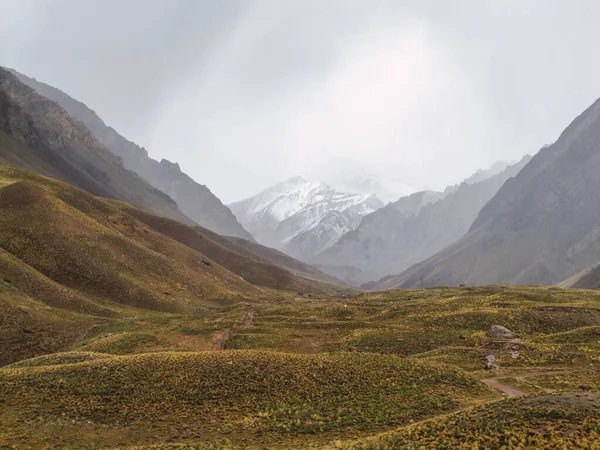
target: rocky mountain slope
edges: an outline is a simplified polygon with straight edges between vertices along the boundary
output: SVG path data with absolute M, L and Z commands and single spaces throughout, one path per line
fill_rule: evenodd
M 82 122 L 72 117 L 61 107 L 22 83 L 12 74 L 0 67 L 0 163 L 8 164 L 68 182 L 77 186 L 95 195 L 129 202 L 151 213 L 164 216 L 190 224 L 195 223 L 182 213 L 172 199 L 161 191 L 153 187 L 140 177 L 124 167 L 120 159 L 104 147 L 90 132 Z
M 542 149 L 514 179 L 509 180 L 483 208 L 467 235 L 451 246 L 385 284 L 383 287 L 467 284 L 551 284 L 558 283 L 580 272 L 600 259 L 600 176 L 600 100 L 598 100 L 570 124 L 554 144 Z
M 480 210 L 498 190 L 506 180 L 517 174 L 529 159 L 525 159 L 519 163 L 508 167 L 498 173 L 498 165 L 487 171 L 481 171 L 458 186 L 449 187 L 444 193 L 423 191 L 401 199 L 365 217 L 357 228 L 343 236 L 337 243 L 315 257 L 310 261 L 323 270 L 355 285 L 378 279 L 387 275 L 400 272 L 414 264 L 427 258 L 459 239 L 467 232 Z M 349 271 L 347 267 L 353 267 L 355 271 Z
M 106 125 L 96 113 L 84 104 L 72 98 L 60 90 L 19 73 L 12 71 L 21 81 L 34 89 L 40 94 L 55 102 L 65 109 L 69 115 L 82 121 L 98 141 L 113 153 L 122 158 L 125 168 L 134 171 L 153 186 L 173 198 L 183 213 L 204 227 L 223 235 L 235 236 L 253 241 L 252 236 L 242 227 L 228 208 L 205 186 L 198 183 L 181 171 L 179 165 L 164 159 L 159 162 L 149 157 L 147 151 L 136 144 L 127 140 L 112 128 Z
M 575 275 L 565 280 L 559 284 L 560 287 L 565 288 L 590 289 L 600 289 L 600 260 Z
M 340 192 L 323 183 L 312 183 L 297 176 L 270 188 L 251 198 L 234 203 L 229 206 L 238 219 L 260 243 L 281 250 L 294 257 L 306 261 L 320 251 L 334 244 L 342 235 L 356 227 L 364 216 L 382 207 L 383 203 L 373 195 L 352 194 Z

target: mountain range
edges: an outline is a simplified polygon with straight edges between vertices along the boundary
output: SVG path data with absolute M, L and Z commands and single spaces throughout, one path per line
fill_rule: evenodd
M 322 250 L 334 244 L 343 235 L 356 227 L 364 216 L 382 207 L 383 203 L 374 195 L 345 193 L 341 192 L 322 182 L 310 182 L 300 177 L 294 177 L 275 185 L 252 197 L 229 205 L 234 214 L 243 225 L 262 244 L 273 247 L 301 260 L 306 261 Z
M 410 287 L 457 284 L 555 284 L 573 276 L 600 260 L 600 229 L 598 212 L 600 208 L 600 179 L 597 175 L 600 168 L 600 100 L 598 100 L 571 123 L 563 132 L 555 143 L 540 150 L 517 176 L 507 181 L 498 192 L 482 209 L 466 235 L 450 246 L 425 261 L 382 283 L 380 287 Z
M 310 262 L 327 272 L 335 275 L 350 284 L 357 285 L 378 279 L 387 275 L 398 273 L 436 253 L 460 238 L 466 233 L 481 209 L 494 195 L 506 180 L 518 173 L 529 160 L 528 156 L 519 163 L 508 167 L 505 163 L 497 163 L 491 169 L 478 172 L 460 185 L 447 188 L 444 192 L 422 191 L 400 199 L 364 217 L 358 227 L 341 237 L 337 243 L 314 257 Z
M 32 88 L 39 94 L 61 106 L 72 118 L 79 119 L 88 129 L 101 145 L 122 159 L 124 167 L 135 172 L 154 187 L 172 198 L 184 214 L 200 225 L 220 234 L 244 238 L 252 241 L 253 237 L 239 224 L 231 212 L 207 187 L 196 182 L 182 171 L 178 164 L 163 159 L 159 162 L 149 157 L 148 152 L 143 148 L 123 137 L 111 127 L 107 126 L 101 118 L 90 108 L 61 91 L 53 87 L 26 76 L 14 70 L 9 71 L 21 81 Z
M 181 212 L 174 200 L 166 194 L 152 186 L 142 178 L 124 167 L 119 157 L 113 154 L 96 139 L 82 122 L 71 116 L 60 106 L 19 81 L 17 77 L 0 67 L 0 162 L 68 182 L 95 195 L 129 202 L 152 213 L 164 216 L 190 224 L 195 224 L 192 220 Z
M 41 234 L 44 216 L 76 231 L 77 213 L 72 211 L 64 217 L 51 212 L 69 210 L 64 202 L 84 214 L 92 214 L 94 222 L 102 213 L 102 227 L 111 226 L 121 213 L 96 197 L 118 202 L 117 207 L 123 210 L 125 204 L 135 205 L 127 210 L 129 229 L 118 231 L 124 235 L 135 229 L 150 227 L 167 237 L 179 241 L 199 253 L 196 259 L 212 260 L 212 266 L 222 265 L 229 278 L 237 281 L 242 280 L 256 287 L 307 291 L 340 288 L 341 282 L 299 261 L 249 240 L 233 236 L 222 236 L 202 227 L 182 213 L 173 199 L 124 166 L 122 159 L 111 152 L 98 141 L 80 120 L 69 115 L 63 108 L 24 84 L 10 72 L 0 69 L 0 167 L 6 168 L 0 180 L 3 204 L 10 204 L 15 212 L 14 221 L 19 220 L 19 206 L 26 207 L 32 202 L 40 202 L 40 211 L 18 226 L 11 222 L 9 216 L 3 217 L 5 230 L 13 227 L 20 233 L 30 232 L 23 224 L 38 222 Z M 30 248 L 37 248 L 37 257 L 51 259 L 57 255 L 44 257 L 31 236 L 14 236 L 6 239 L 4 249 L 15 255 L 7 246 L 14 242 L 29 242 Z M 90 224 L 90 236 L 77 243 L 85 246 L 97 239 L 93 233 L 101 231 Z M 76 246 L 72 256 L 65 255 L 75 266 L 79 256 L 87 253 Z M 94 256 L 85 256 L 101 260 L 84 263 L 89 271 L 95 263 L 101 264 L 110 255 Z M 143 265 L 147 256 L 138 247 L 138 257 L 131 256 L 130 261 Z M 47 234 L 48 245 L 58 245 L 63 235 Z M 161 252 L 162 245 L 157 242 L 145 244 L 149 251 Z M 112 282 L 124 286 L 129 282 L 118 277 Z M 177 276 L 164 270 L 162 276 Z M 68 272 L 66 265 L 62 270 Z
M 59 90 L 14 71 L 0 69 L 0 163 L 64 181 L 99 197 L 130 203 L 147 213 L 191 226 L 202 225 L 205 233 L 212 232 L 215 242 L 229 235 L 228 246 L 235 246 L 235 253 L 262 260 L 293 275 L 335 284 L 342 278 L 348 284 L 376 289 L 462 284 L 559 284 L 580 287 L 599 285 L 600 247 L 596 212 L 600 206 L 596 193 L 600 185 L 594 175 L 600 167 L 598 152 L 600 145 L 600 102 L 596 102 L 569 125 L 554 144 L 543 147 L 533 158 L 527 157 L 517 163 L 498 162 L 489 169 L 479 171 L 459 185 L 447 188 L 444 192 L 421 191 L 385 205 L 374 195 L 342 192 L 322 182 L 309 182 L 297 176 L 274 186 L 253 197 L 226 206 L 205 187 L 188 177 L 175 162 L 151 160 L 146 151 L 109 128 L 90 108 Z

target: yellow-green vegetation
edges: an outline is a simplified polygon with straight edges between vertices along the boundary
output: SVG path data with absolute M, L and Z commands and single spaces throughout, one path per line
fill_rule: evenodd
M 108 358 L 112 357 L 112 355 L 90 352 L 80 352 L 72 351 L 74 352 L 55 353 L 25 360 L 6 366 L 6 368 L 32 367 L 60 365 L 69 364 Z
M 147 241 L 141 241 L 125 231 L 127 227 L 142 226 L 120 212 L 118 208 L 105 201 L 71 188 L 54 195 L 37 184 L 27 181 L 19 181 L 3 187 L 0 193 L 0 246 L 26 264 L 47 277 L 63 285 L 83 292 L 88 295 L 112 299 L 143 308 L 171 311 L 192 311 L 201 307 L 196 299 L 233 298 L 243 292 L 255 293 L 257 289 L 217 264 L 211 271 L 198 269 L 202 264 L 202 255 L 157 233 L 147 230 Z M 114 223 L 110 226 L 95 218 L 85 208 L 91 209 Z M 77 194 L 73 207 L 69 202 L 73 193 Z
M 83 435 L 90 446 L 157 446 L 161 448 L 302 448 L 309 446 L 356 446 L 360 448 L 454 448 L 457 443 L 488 448 L 504 441 L 508 447 L 563 444 L 570 448 L 584 447 L 598 437 L 591 408 L 578 408 L 577 399 L 594 397 L 600 387 L 599 292 L 529 287 L 486 287 L 482 288 L 446 288 L 361 294 L 350 297 L 275 295 L 231 301 L 190 314 L 165 313 L 100 302 L 115 314 L 94 324 L 78 341 L 66 346 L 68 352 L 22 361 L 0 370 L 0 424 L 6 444 L 30 446 L 77 446 Z M 488 377 L 518 393 L 537 396 L 502 401 L 502 393 L 476 380 Z M 487 331 L 494 323 L 508 327 L 519 336 L 511 341 L 488 337 Z M 498 372 L 484 370 L 485 356 L 494 353 L 501 368 Z M 436 447 L 438 434 L 444 446 Z
M 196 314 L 243 301 L 253 301 L 285 294 L 275 290 L 317 292 L 339 291 L 332 281 L 303 278 L 247 252 L 237 253 L 238 244 L 197 227 L 191 227 L 143 213 L 124 203 L 95 197 L 68 184 L 8 167 L 0 167 L 0 309 L 3 313 L 0 322 L 0 343 L 6 350 L 0 356 L 0 365 L 59 350 L 85 337 L 92 328 L 112 321 L 103 320 L 151 310 L 176 313 Z M 147 336 L 147 344 L 155 342 L 155 337 Z M 126 352 L 132 345 L 125 345 L 120 352 Z
M 600 396 L 596 394 L 583 394 L 561 393 L 559 394 L 519 399 L 513 399 L 481 406 L 437 419 L 427 421 L 384 435 L 359 442 L 350 443 L 340 447 L 358 450 L 411 449 L 533 449 L 596 449 L 600 440 Z
M 468 405 L 476 398 L 490 396 L 489 390 L 457 368 L 374 354 L 299 355 L 251 351 L 220 351 L 197 353 L 159 353 L 117 357 L 84 353 L 35 360 L 28 365 L 18 364 L 0 371 L 0 400 L 6 413 L 1 415 L 2 425 L 10 430 L 4 435 L 16 441 L 27 432 L 29 443 L 38 446 L 49 432 L 60 435 L 65 445 L 77 444 L 79 427 L 97 430 L 107 427 L 117 427 L 133 442 L 150 443 L 160 439 L 167 429 L 172 440 L 204 435 L 215 437 L 224 434 L 251 440 L 264 434 L 283 437 L 330 432 L 374 430 L 393 425 L 403 425 Z M 111 441 L 98 438 L 93 445 L 108 445 Z
M 155 446 L 159 448 L 301 448 L 312 447 L 401 448 L 502 448 L 539 447 L 590 448 L 598 437 L 597 396 L 600 385 L 600 292 L 542 287 L 468 287 L 362 293 L 346 290 L 302 265 L 272 251 L 143 213 L 123 203 L 96 198 L 61 182 L 16 170 L 0 167 L 0 401 L 0 447 L 43 448 Z M 514 340 L 488 336 L 491 325 L 505 326 L 517 335 Z M 484 370 L 488 355 L 493 355 L 500 370 Z

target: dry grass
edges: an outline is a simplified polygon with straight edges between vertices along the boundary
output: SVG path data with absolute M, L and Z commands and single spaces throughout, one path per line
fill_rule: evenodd
M 490 448 L 519 449 L 531 448 L 540 449 L 595 449 L 600 439 L 600 396 L 596 394 L 564 394 L 508 400 L 494 403 L 418 424 L 382 436 L 344 445 L 343 448 L 362 450 L 407 449 L 486 449 Z
M 17 413 L 18 420 L 7 432 L 9 436 L 18 436 L 30 431 L 30 444 L 35 445 L 43 439 L 61 438 L 68 446 L 77 442 L 77 430 L 82 426 L 128 428 L 130 443 L 151 443 L 155 436 L 138 434 L 143 423 L 150 428 L 183 427 L 176 438 L 182 440 L 191 435 L 207 434 L 213 436 L 225 433 L 232 439 L 261 441 L 263 434 L 290 439 L 307 434 L 317 439 L 320 433 L 379 429 L 429 417 L 470 404 L 474 398 L 490 395 L 486 387 L 454 368 L 371 354 L 301 355 L 250 351 L 236 352 L 224 352 L 143 354 L 123 357 L 81 353 L 34 360 L 28 364 L 17 364 L 0 371 L 0 401 L 3 405 L 0 423 L 10 423 Z M 69 435 L 73 441 L 64 441 Z
M 322 281 L 299 278 L 252 257 L 248 248 L 237 255 L 227 243 L 197 229 L 146 215 L 122 203 L 99 199 L 66 184 L 4 167 L 0 171 L 0 345 L 0 404 L 0 445 L 22 447 L 120 447 L 156 444 L 165 448 L 220 448 L 247 447 L 302 448 L 327 445 L 372 448 L 428 448 L 436 435 L 446 447 L 552 445 L 588 448 L 598 434 L 596 412 L 577 406 L 596 399 L 600 366 L 600 292 L 537 287 L 448 288 L 328 295 L 314 291 L 297 297 L 294 290 Z M 491 375 L 483 369 L 488 354 L 494 354 L 506 384 L 539 397 L 497 402 L 502 396 L 476 380 Z M 490 325 L 505 325 L 519 336 L 510 342 L 487 337 Z M 448 414 L 478 404 L 477 409 Z

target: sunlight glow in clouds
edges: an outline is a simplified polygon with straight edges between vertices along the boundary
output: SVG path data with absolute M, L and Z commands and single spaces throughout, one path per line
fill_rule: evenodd
M 554 140 L 570 121 L 600 96 L 600 59 L 594 57 L 600 36 L 600 3 L 595 0 L 538 0 L 516 1 L 480 0 L 226 0 L 130 0 L 126 2 L 94 0 L 0 0 L 0 63 L 59 88 L 88 105 L 125 137 L 147 148 L 151 156 L 178 162 L 184 171 L 228 202 L 251 195 L 294 174 L 331 183 L 343 178 L 365 178 L 364 187 L 383 185 L 392 197 L 423 188 L 442 189 L 499 160 L 514 161 Z
M 322 172 L 324 167 L 351 161 L 368 166 L 373 174 L 394 185 L 401 185 L 398 196 L 425 187 L 441 189 L 454 180 L 449 174 L 459 166 L 466 176 L 488 162 L 485 152 L 464 162 L 465 153 L 482 143 L 486 115 L 468 78 L 447 54 L 442 45 L 421 21 L 412 20 L 400 29 L 379 29 L 347 39 L 326 77 L 308 81 L 286 95 L 265 98 L 246 107 L 243 95 L 234 83 L 228 84 L 232 61 L 236 60 L 242 47 L 237 45 L 249 29 L 241 27 L 211 64 L 210 75 L 205 76 L 203 83 L 188 82 L 172 104 L 159 118 L 152 147 L 163 148 L 179 137 L 185 142 L 194 141 L 211 155 L 205 164 L 204 179 L 210 179 L 210 167 L 220 164 L 248 173 L 260 173 L 264 164 L 277 167 L 272 173 L 256 177 L 255 191 L 291 176 L 300 174 L 314 179 L 327 178 Z M 232 96 L 240 99 L 233 110 L 222 102 L 232 99 L 219 97 L 225 85 L 230 87 Z M 198 115 L 198 105 L 214 104 L 210 117 Z M 464 148 L 446 144 L 463 135 Z M 431 173 L 426 181 L 420 175 L 425 167 Z M 162 132 L 163 127 L 176 133 L 167 135 Z M 239 149 L 260 149 L 257 154 Z M 237 199 L 222 193 L 226 201 Z
M 321 161 L 324 156 L 331 158 L 347 158 L 374 165 L 382 175 L 389 177 L 392 171 L 397 171 L 397 178 L 416 186 L 423 183 L 412 175 L 414 169 L 427 166 L 438 171 L 437 162 L 456 152 L 456 158 L 463 156 L 464 151 L 443 144 L 461 134 L 472 140 L 479 137 L 471 131 L 483 120 L 484 111 L 473 92 L 467 76 L 447 57 L 422 24 L 415 22 L 404 30 L 396 31 L 389 30 L 369 36 L 360 36 L 363 43 L 358 52 L 353 48 L 335 69 L 324 85 L 305 101 L 300 113 L 292 120 L 291 141 L 294 145 L 294 159 L 298 167 L 309 172 L 315 161 Z M 466 106 L 467 115 L 457 114 L 457 109 Z

